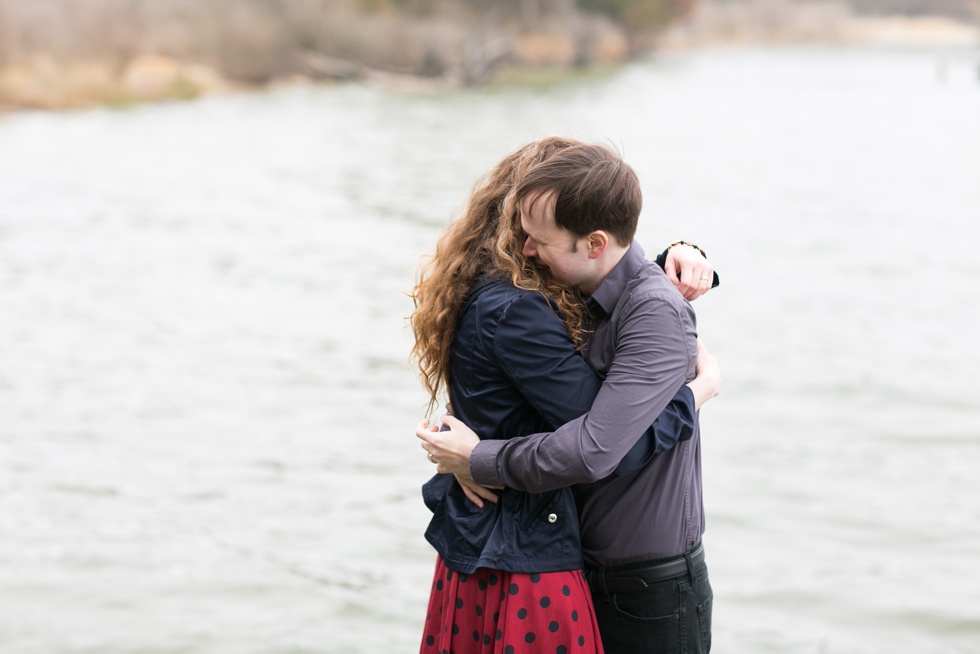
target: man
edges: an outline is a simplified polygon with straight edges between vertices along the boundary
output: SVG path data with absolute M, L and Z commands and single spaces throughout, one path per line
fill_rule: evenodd
M 537 493 L 576 483 L 583 551 L 604 646 L 608 653 L 681 651 L 709 652 L 712 594 L 701 544 L 704 522 L 701 488 L 700 441 L 697 422 L 692 438 L 656 455 L 647 466 L 636 472 L 605 479 L 683 384 L 695 377 L 698 345 L 694 312 L 662 269 L 647 260 L 633 239 L 642 202 L 636 174 L 619 156 L 604 146 L 584 145 L 567 149 L 532 169 L 516 189 L 526 241 L 523 252 L 561 281 L 587 294 L 593 334 L 584 356 L 605 381 L 589 413 L 553 432 L 503 440 L 482 441 L 451 415 L 443 418 L 450 431 L 434 432 L 421 425 L 417 433 L 441 471 L 487 486 L 506 486 Z M 700 274 L 688 295 L 695 296 L 713 285 L 710 275 Z

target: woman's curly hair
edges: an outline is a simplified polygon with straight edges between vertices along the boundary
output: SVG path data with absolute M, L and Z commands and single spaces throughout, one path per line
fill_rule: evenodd
M 435 253 L 423 259 L 412 295 L 415 309 L 410 318 L 415 339 L 410 358 L 418 364 L 422 383 L 430 395 L 429 412 L 436 406 L 439 393 L 448 388 L 450 377 L 450 351 L 461 308 L 479 272 L 508 279 L 518 288 L 540 293 L 554 301 L 570 337 L 581 348 L 586 333 L 583 327 L 584 311 L 581 294 L 555 281 L 521 253 L 527 237 L 522 229 L 514 191 L 529 169 L 560 151 L 581 143 L 571 139 L 552 137 L 525 145 L 507 156 L 492 170 L 478 181 L 464 213 L 450 224 L 438 240 Z

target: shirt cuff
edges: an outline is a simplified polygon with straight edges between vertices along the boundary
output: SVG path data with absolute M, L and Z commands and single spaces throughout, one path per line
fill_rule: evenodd
M 471 452 L 469 465 L 471 475 L 476 482 L 485 486 L 500 486 L 504 485 L 498 474 L 497 467 L 498 454 L 505 444 L 505 440 L 489 439 L 480 441 Z

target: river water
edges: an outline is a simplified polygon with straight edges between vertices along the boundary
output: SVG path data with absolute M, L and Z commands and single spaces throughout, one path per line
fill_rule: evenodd
M 412 433 L 426 401 L 407 360 L 413 271 L 480 174 L 521 142 L 555 133 L 613 143 L 639 171 L 646 199 L 639 239 L 651 253 L 679 237 L 703 245 L 721 273 L 723 286 L 695 303 L 702 336 L 724 366 L 725 391 L 702 411 L 708 559 L 716 595 L 714 651 L 726 653 L 980 652 L 980 256 L 980 83 L 977 52 L 809 49 L 711 51 L 663 55 L 609 74 L 541 86 L 412 93 L 352 86 L 293 88 L 174 104 L 0 117 L 0 651 L 13 654 L 412 652 L 418 645 L 434 554 L 421 536 L 428 518 L 418 490 L 431 471 Z

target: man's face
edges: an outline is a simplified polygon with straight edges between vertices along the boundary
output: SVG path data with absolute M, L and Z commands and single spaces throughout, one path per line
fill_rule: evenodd
M 578 238 L 568 231 L 558 226 L 555 221 L 555 211 L 556 197 L 552 190 L 537 194 L 533 194 L 523 199 L 519 206 L 522 229 L 528 235 L 522 251 L 525 256 L 532 259 L 539 265 L 548 269 L 555 279 L 567 285 L 581 287 L 586 280 L 589 260 L 587 255 L 586 238 Z

